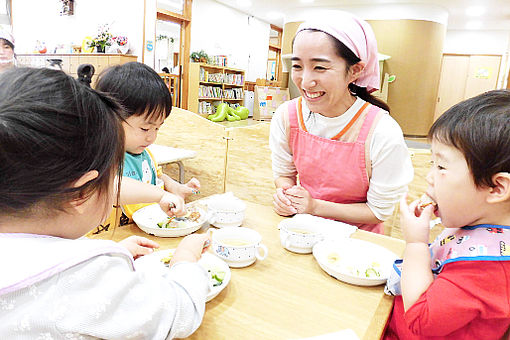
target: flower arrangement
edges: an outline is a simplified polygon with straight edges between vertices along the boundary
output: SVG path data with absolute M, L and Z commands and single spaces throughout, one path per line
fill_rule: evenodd
M 128 41 L 127 37 L 123 36 L 117 36 L 113 38 L 113 41 L 119 46 L 124 46 L 126 45 Z
M 106 46 L 111 46 L 113 38 L 113 36 L 110 32 L 110 28 L 108 24 L 104 24 L 99 26 L 97 35 L 89 42 L 89 47 L 97 47 L 99 51 L 100 50 L 104 51 Z

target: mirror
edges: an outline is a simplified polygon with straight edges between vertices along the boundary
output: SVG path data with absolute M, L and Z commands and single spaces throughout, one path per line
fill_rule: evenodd
M 156 29 L 155 68 L 158 73 L 169 73 L 179 75 L 179 68 L 180 62 L 179 58 L 180 36 L 180 31 L 181 29 L 180 24 L 168 21 L 158 20 L 156 22 Z

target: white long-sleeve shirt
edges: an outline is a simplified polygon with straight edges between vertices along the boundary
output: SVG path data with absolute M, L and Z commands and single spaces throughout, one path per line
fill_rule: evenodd
M 26 287 L 0 296 L 0 339 L 169 339 L 185 337 L 193 333 L 200 325 L 205 311 L 205 302 L 209 287 L 207 273 L 199 264 L 182 262 L 175 265 L 162 276 L 150 271 L 139 270 L 133 271 L 130 261 L 121 256 L 99 255 Z M 4 261 L 16 261 L 17 253 L 4 254 L 0 248 L 0 264 Z M 17 249 L 22 252 L 30 252 L 30 249 Z M 34 261 L 41 255 L 33 253 Z M 0 240 L 9 243 L 9 238 Z M 4 271 L 1 275 L 10 275 Z M 46 242 L 43 237 L 39 242 Z
M 381 220 L 385 220 L 392 214 L 395 204 L 407 190 L 407 185 L 413 180 L 414 172 L 409 153 L 403 137 L 403 133 L 397 122 L 390 115 L 383 115 L 374 130 L 372 139 L 367 141 L 370 145 L 370 159 L 372 170 L 367 198 L 367 204 L 376 217 Z M 276 111 L 271 121 L 270 134 L 270 146 L 272 153 L 272 171 L 275 179 L 282 176 L 291 177 L 298 175 L 293 160 L 293 156 L 289 144 L 289 125 L 288 118 L 283 114 L 288 110 L 283 106 L 289 103 L 284 103 Z M 316 113 L 310 113 L 305 101 L 302 101 L 303 118 L 307 131 L 311 134 L 325 138 L 332 138 L 347 125 L 357 112 L 365 104 L 364 100 L 357 98 L 354 104 L 343 114 L 337 117 L 330 118 Z M 330 169 L 326 171 L 337 171 L 341 177 L 341 169 Z

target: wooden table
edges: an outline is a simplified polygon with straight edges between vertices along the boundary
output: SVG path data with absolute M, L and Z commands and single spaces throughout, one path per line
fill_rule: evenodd
M 360 287 L 344 283 L 331 277 L 321 269 L 311 254 L 302 255 L 289 252 L 280 245 L 278 224 L 283 218 L 274 213 L 272 207 L 247 202 L 246 218 L 242 225 L 256 230 L 262 235 L 262 242 L 269 248 L 269 256 L 263 261 L 258 261 L 246 268 L 232 269 L 231 282 L 216 298 L 207 303 L 205 316 L 202 325 L 189 339 L 294 339 L 334 332 L 348 328 L 353 329 L 360 339 L 379 339 L 392 307 L 392 298 L 383 294 L 383 286 L 371 287 Z M 95 235 L 89 237 L 120 240 L 134 234 L 145 236 L 158 242 L 162 249 L 176 247 L 181 238 L 161 238 L 148 235 L 132 224 Z M 358 230 L 351 237 L 376 243 L 389 249 L 401 256 L 405 245 L 403 241 L 386 236 Z M 206 226 L 198 232 L 205 231 Z

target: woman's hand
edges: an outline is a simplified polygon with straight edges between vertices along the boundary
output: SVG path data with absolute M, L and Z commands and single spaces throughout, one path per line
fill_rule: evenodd
M 178 195 L 173 194 L 168 192 L 165 192 L 159 202 L 160 207 L 165 213 L 171 217 L 175 215 L 176 216 L 181 216 L 186 214 L 184 199 Z
M 307 190 L 303 187 L 298 185 L 294 185 L 294 186 L 290 188 L 285 191 L 286 197 L 290 200 L 291 204 L 295 209 L 300 214 L 304 213 L 313 214 L 315 207 L 315 201 Z
M 136 236 L 131 236 L 119 242 L 118 243 L 125 247 L 132 255 L 134 259 L 136 259 L 141 256 L 149 254 L 153 252 L 154 248 L 159 248 L 159 244 L 155 242 L 144 237 Z
M 175 263 L 183 261 L 190 262 L 196 262 L 200 259 L 203 252 L 205 252 L 211 243 L 210 234 L 211 233 L 207 232 L 203 234 L 192 234 L 187 236 L 182 239 L 172 257 L 170 262 L 170 266 L 174 265 Z
M 297 212 L 296 208 L 292 206 L 292 204 L 290 200 L 287 196 L 285 192 L 285 188 L 279 187 L 281 188 L 277 188 L 276 192 L 273 196 L 273 201 L 274 209 L 276 213 L 282 216 L 288 216 L 296 214 Z
M 407 195 L 405 195 L 401 198 L 400 205 L 400 223 L 402 227 L 405 241 L 408 243 L 423 243 L 428 244 L 429 240 L 430 222 L 434 209 L 432 205 L 427 206 L 422 210 L 416 209 L 419 203 L 419 199 L 414 201 L 408 205 L 407 202 Z M 415 215 L 418 211 L 419 216 Z

